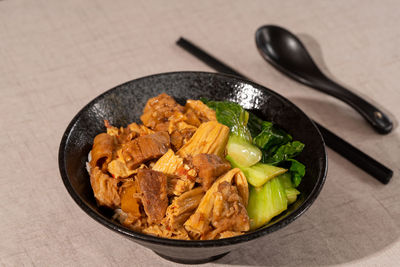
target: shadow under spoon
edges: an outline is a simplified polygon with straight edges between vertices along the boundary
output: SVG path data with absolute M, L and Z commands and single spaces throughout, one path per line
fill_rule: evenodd
M 380 134 L 387 134 L 392 130 L 393 125 L 389 117 L 373 105 L 347 89 L 341 86 L 330 79 L 321 72 L 300 40 L 293 34 L 287 30 L 278 26 L 272 25 L 266 25 L 259 28 L 256 32 L 256 44 L 259 51 L 265 60 L 271 64 L 280 71 L 295 80 L 339 99 L 348 104 L 361 114 L 370 125 Z

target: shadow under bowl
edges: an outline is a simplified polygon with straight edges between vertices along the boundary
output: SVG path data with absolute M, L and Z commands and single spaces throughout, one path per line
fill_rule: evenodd
M 107 91 L 94 99 L 89 103 L 72 119 L 63 136 L 59 149 L 59 168 L 64 185 L 75 202 L 91 217 L 108 228 L 152 250 L 159 255 L 169 260 L 182 263 L 201 263 L 214 260 L 225 255 L 230 251 L 246 243 L 282 228 L 292 222 L 307 210 L 318 196 L 326 178 L 327 166 L 327 160 L 324 143 L 321 135 L 312 121 L 296 106 L 280 95 L 260 85 L 228 75 L 202 72 L 173 72 L 154 75 L 130 81 Z M 298 160 L 306 165 L 306 174 L 298 188 L 301 193 L 296 202 L 289 206 L 285 212 L 276 217 L 268 224 L 263 227 L 239 236 L 217 240 L 194 241 L 178 240 L 161 238 L 132 231 L 111 219 L 112 212 L 97 206 L 85 166 L 88 154 L 91 149 L 94 137 L 101 132 L 105 131 L 103 120 L 107 119 L 114 126 L 125 126 L 132 122 L 139 122 L 142 111 L 148 99 L 164 92 L 172 96 L 181 104 L 185 104 L 186 99 L 197 99 L 204 97 L 215 100 L 226 100 L 238 103 L 248 110 L 253 112 L 262 118 L 278 125 L 292 135 L 294 139 L 304 143 L 305 147 L 302 153 L 298 156 Z

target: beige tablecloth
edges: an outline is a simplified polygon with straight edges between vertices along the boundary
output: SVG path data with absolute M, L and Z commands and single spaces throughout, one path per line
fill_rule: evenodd
M 1 0 L 0 5 L 0 160 L 1 165 L 0 184 L 0 266 L 168 266 L 172 264 L 133 242 L 127 240 L 89 218 L 74 202 L 66 191 L 60 177 L 57 162 L 58 145 L 65 128 L 74 115 L 91 99 L 108 89 L 129 80 L 155 73 L 184 70 L 213 71 L 174 44 L 181 35 L 188 38 L 254 80 L 289 98 L 313 118 L 394 170 L 394 176 L 389 186 L 381 184 L 328 148 L 329 172 L 324 189 L 315 203 L 304 215 L 287 227 L 228 255 L 208 266 L 239 265 L 288 265 L 307 266 L 324 265 L 391 266 L 398 265 L 400 260 L 400 184 L 399 177 L 400 149 L 398 120 L 400 116 L 400 1 L 386 1 L 177 1 L 71 0 L 53 1 Z M 396 128 L 391 134 L 383 136 L 375 133 L 356 112 L 341 102 L 286 78 L 261 59 L 255 47 L 254 38 L 255 29 L 264 24 L 277 24 L 288 28 L 300 36 L 320 66 L 333 78 L 384 109 L 395 120 Z

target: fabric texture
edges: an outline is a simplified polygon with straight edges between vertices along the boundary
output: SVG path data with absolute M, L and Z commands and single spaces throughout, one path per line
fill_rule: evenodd
M 0 265 L 7 266 L 170 266 L 174 265 L 141 246 L 107 229 L 86 215 L 74 202 L 65 189 L 58 171 L 57 154 L 62 134 L 72 118 L 85 104 L 104 91 L 129 80 L 156 73 L 186 70 L 214 71 L 174 44 L 180 36 L 185 37 L 257 82 L 274 90 L 291 100 L 314 119 L 393 170 L 394 175 L 389 185 L 383 185 L 328 148 L 329 170 L 326 184 L 318 199 L 306 213 L 287 227 L 245 246 L 206 266 L 250 265 L 275 266 L 287 265 L 306 266 L 334 265 L 357 266 L 395 266 L 400 260 L 400 188 L 399 173 L 400 153 L 399 106 L 400 94 L 398 80 L 400 73 L 400 2 L 395 0 L 377 1 L 346 0 L 332 1 L 245 1 L 213 0 L 199 1 L 177 1 L 71 0 L 57 1 L 1 0 L 0 5 L 0 117 L 3 126 L 0 130 L 0 208 L 1 214 Z M 388 135 L 379 135 L 352 109 L 340 101 L 288 79 L 264 61 L 257 52 L 254 33 L 263 24 L 276 24 L 287 28 L 299 35 L 321 68 L 332 78 L 383 109 L 395 122 L 395 129 Z

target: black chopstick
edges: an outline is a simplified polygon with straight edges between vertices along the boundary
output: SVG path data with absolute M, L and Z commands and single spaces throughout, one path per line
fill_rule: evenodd
M 355 165 L 369 174 L 382 183 L 387 184 L 390 180 L 394 172 L 341 138 L 318 123 L 313 121 L 320 131 L 324 139 L 326 145 L 347 159 Z M 181 37 L 177 42 L 177 45 L 181 47 L 196 57 L 215 70 L 219 72 L 234 75 L 249 80 L 247 77 L 220 61 L 203 50 L 189 41 Z

